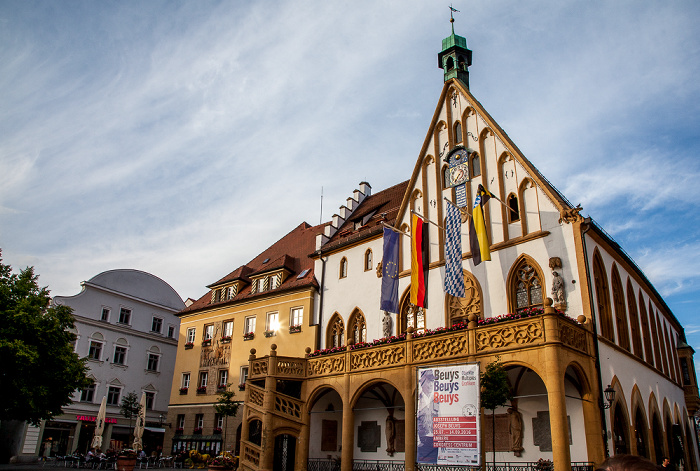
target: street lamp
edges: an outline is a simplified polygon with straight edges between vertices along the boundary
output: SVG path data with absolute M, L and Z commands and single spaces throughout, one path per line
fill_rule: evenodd
M 614 388 L 613 389 L 611 385 L 607 385 L 609 386 L 604 390 L 604 394 L 606 402 L 602 405 L 603 409 L 609 409 L 611 406 L 615 399 L 616 392 Z
M 167 425 L 169 429 L 170 427 L 171 429 L 171 423 L 166 423 L 163 421 L 167 418 L 162 414 L 159 414 L 159 425 L 162 429 L 163 425 Z

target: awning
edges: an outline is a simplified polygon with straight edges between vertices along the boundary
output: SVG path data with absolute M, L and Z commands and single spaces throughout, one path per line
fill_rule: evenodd
M 152 432 L 161 433 L 165 433 L 165 428 L 149 427 L 144 427 L 144 431 L 145 430 Z
M 222 441 L 222 434 L 208 435 L 204 435 L 196 434 L 194 435 L 176 435 L 173 437 L 173 441 Z

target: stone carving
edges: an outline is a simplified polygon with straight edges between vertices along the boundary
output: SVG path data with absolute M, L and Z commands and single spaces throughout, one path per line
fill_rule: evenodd
M 564 223 L 572 223 L 583 219 L 583 217 L 579 214 L 582 208 L 580 204 L 573 208 L 561 211 L 560 214 L 559 224 Z
M 428 340 L 421 342 L 415 342 L 413 350 L 413 357 L 414 361 L 418 361 L 459 355 L 463 355 L 467 350 L 467 340 L 465 335 L 462 333 L 457 335 L 445 338 L 433 340 Z
M 302 361 L 294 360 L 278 360 L 277 366 L 277 370 L 278 374 L 288 376 L 304 377 L 304 365 Z
M 382 320 L 383 333 L 383 337 L 386 338 L 391 336 L 392 332 L 392 319 L 390 315 L 387 311 L 384 311 L 384 316 Z
M 562 264 L 561 259 L 560 257 L 551 257 L 549 260 L 549 267 L 553 270 L 560 269 L 562 268 Z
M 395 420 L 392 415 L 388 415 L 386 421 L 385 432 L 386 436 L 386 440 L 387 446 L 386 451 L 389 456 L 393 456 L 396 450 L 395 449 L 396 427 Z
M 559 274 L 556 270 L 553 274 L 552 290 L 551 290 L 553 302 L 554 307 L 561 310 L 565 310 L 567 305 L 566 301 L 565 282 L 563 278 Z
M 282 413 L 295 418 L 298 419 L 301 417 L 301 403 L 293 400 L 278 396 L 275 396 L 275 410 Z
M 551 432 L 549 411 L 537 411 L 537 417 L 532 417 L 533 431 L 533 443 L 535 446 L 539 446 L 540 452 L 551 452 L 552 450 Z M 572 444 L 571 426 L 570 417 L 567 415 L 569 445 Z
M 560 330 L 560 339 L 564 344 L 572 347 L 584 353 L 587 353 L 587 344 L 585 332 L 579 329 L 562 322 Z
M 457 298 L 447 294 L 448 314 L 450 320 L 455 320 L 462 319 L 466 321 L 470 314 L 474 314 L 478 317 L 481 313 L 481 298 L 478 286 L 472 275 L 465 270 L 464 273 L 465 298 Z
M 245 460 L 257 466 L 259 465 L 260 455 L 260 450 L 253 448 L 253 446 L 246 443 L 244 446 L 244 452 Z
M 261 360 L 256 360 L 252 362 L 251 368 L 251 372 L 250 376 L 266 375 L 268 371 L 268 366 L 267 359 L 259 359 Z
M 517 345 L 531 344 L 540 341 L 544 340 L 544 331 L 542 325 L 541 320 L 535 320 L 523 324 L 511 325 L 493 329 L 479 331 L 476 335 L 476 349 L 478 352 L 489 349 L 494 349 Z
M 345 364 L 344 356 L 338 356 L 333 358 L 324 358 L 309 360 L 308 366 L 309 370 L 309 375 L 320 375 L 340 372 L 344 372 Z
M 403 363 L 405 356 L 405 349 L 404 345 L 399 345 L 383 348 L 374 348 L 362 351 L 352 352 L 350 361 L 352 370 L 378 367 L 379 366 L 389 366 Z
M 376 273 L 378 278 L 382 278 L 383 272 L 382 266 L 382 262 L 380 261 L 377 265 L 376 269 Z
M 509 419 L 510 446 L 510 450 L 513 451 L 515 456 L 520 457 L 522 452 L 524 449 L 522 445 L 523 437 L 523 425 L 522 416 L 519 411 L 513 408 L 508 408 L 507 412 Z
M 250 402 L 261 407 L 263 406 L 264 396 L 264 390 L 260 389 L 251 385 L 248 389 L 249 389 L 249 398 Z

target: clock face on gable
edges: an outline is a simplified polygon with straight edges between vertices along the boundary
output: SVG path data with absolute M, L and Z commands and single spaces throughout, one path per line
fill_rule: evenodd
M 460 146 L 451 151 L 445 159 L 448 163 L 449 167 L 448 170 L 447 187 L 449 188 L 464 184 L 469 178 L 469 174 L 468 159 L 469 153 L 467 150 Z

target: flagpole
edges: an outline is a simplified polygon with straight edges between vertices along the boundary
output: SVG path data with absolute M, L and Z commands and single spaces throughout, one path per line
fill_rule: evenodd
M 410 212 L 418 216 L 426 222 L 430 223 L 443 230 L 444 232 L 445 228 L 434 222 L 429 220 L 419 213 L 413 210 Z
M 387 224 L 383 222 L 380 222 L 381 225 L 397 233 L 405 236 L 410 237 L 410 234 L 402 231 Z

